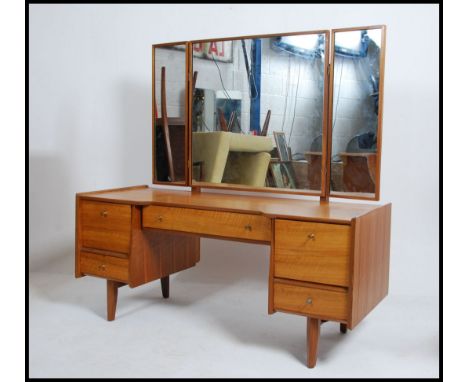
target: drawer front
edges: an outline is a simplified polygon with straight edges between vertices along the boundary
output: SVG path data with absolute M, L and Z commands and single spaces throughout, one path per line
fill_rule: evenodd
M 323 317 L 325 319 L 347 320 L 347 293 L 343 291 L 328 290 L 287 284 L 275 281 L 274 284 L 274 308 L 303 314 L 313 316 Z
M 163 229 L 202 234 L 260 241 L 271 241 L 271 220 L 261 215 L 254 215 L 217 211 L 202 210 L 159 206 L 148 206 L 143 209 L 143 227 Z
M 87 201 L 82 201 L 80 206 L 81 214 L 81 234 L 83 247 L 100 249 L 124 253 L 128 253 L 130 248 L 131 219 L 131 206 L 125 205 Z
M 112 256 L 102 255 L 82 251 L 80 257 L 80 268 L 82 273 L 86 274 L 124 282 L 128 282 L 129 272 L 128 260 Z
M 342 286 L 349 286 L 349 273 L 351 246 L 351 226 L 342 225 L 282 220 L 278 219 L 275 222 L 274 265 L 274 273 L 275 277 Z

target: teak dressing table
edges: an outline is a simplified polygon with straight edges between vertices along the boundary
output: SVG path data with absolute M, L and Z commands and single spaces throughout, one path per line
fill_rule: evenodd
M 200 261 L 200 237 L 268 244 L 271 248 L 268 293 L 268 313 L 282 312 L 305 316 L 307 320 L 307 365 L 312 368 L 316 364 L 320 325 L 328 321 L 338 322 L 342 333 L 355 327 L 388 293 L 390 240 L 391 204 L 384 205 L 331 202 L 328 197 L 379 200 L 382 96 L 375 116 L 377 147 L 375 154 L 375 168 L 372 175 L 375 182 L 375 194 L 370 194 L 367 189 L 351 193 L 334 188 L 331 177 L 333 152 L 343 152 L 343 147 L 333 148 L 333 92 L 334 54 L 329 65 L 329 31 L 289 33 L 283 37 L 312 36 L 318 41 L 315 55 L 303 53 L 298 64 L 323 62 L 323 104 L 319 107 L 323 115 L 321 122 L 322 144 L 320 148 L 322 164 L 318 177 L 322 179 L 319 189 L 286 188 L 266 179 L 277 165 L 287 169 L 304 167 L 307 178 L 311 170 L 306 158 L 295 160 L 295 167 L 289 167 L 293 159 L 284 157 L 288 151 L 281 152 L 281 140 L 276 141 L 278 159 L 273 157 L 276 151 L 269 151 L 268 120 L 264 123 L 261 136 L 247 134 L 239 138 L 222 126 L 223 134 L 211 135 L 216 129 L 198 132 L 197 140 L 207 145 L 215 137 L 218 146 L 200 147 L 211 152 L 217 152 L 216 162 L 210 162 L 214 156 L 204 155 L 202 161 L 191 161 L 195 150 L 191 135 L 193 127 L 194 94 L 202 89 L 205 102 L 209 96 L 208 87 L 198 88 L 194 84 L 206 63 L 200 55 L 199 70 L 195 71 L 197 47 L 229 41 L 222 49 L 232 49 L 231 59 L 219 56 L 218 65 L 226 65 L 225 70 L 241 62 L 237 50 L 247 52 L 237 43 L 249 39 L 252 51 L 250 66 L 276 60 L 275 46 L 297 55 L 297 47 L 275 35 L 155 45 L 153 51 L 153 183 L 192 186 L 191 191 L 150 187 L 146 185 L 76 194 L 76 278 L 88 275 L 107 279 L 107 317 L 110 322 L 115 319 L 118 288 L 125 285 L 132 288 L 160 279 L 163 297 L 169 298 L 169 278 L 171 274 L 193 267 Z M 180 130 L 185 128 L 185 144 L 176 156 L 186 155 L 185 177 L 181 165 L 173 163 L 171 136 L 166 95 L 166 72 L 169 68 L 163 67 L 160 80 L 156 73 L 158 49 L 162 49 L 161 59 L 168 53 L 170 62 L 176 56 L 184 58 L 185 124 L 177 123 L 177 140 L 181 140 Z M 265 178 L 265 187 L 253 187 L 241 181 L 234 183 L 202 179 L 194 180 L 195 165 L 204 168 L 206 174 L 220 164 L 225 167 L 224 173 L 248 164 L 258 180 Z M 332 50 L 338 58 L 339 47 L 335 42 L 336 34 L 357 31 L 362 42 L 367 37 L 366 54 L 358 56 L 372 62 L 372 31 L 379 31 L 379 95 L 383 90 L 383 53 L 385 45 L 385 26 L 332 30 Z M 320 196 L 320 201 L 268 196 L 204 192 L 205 188 L 263 191 Z M 224 162 L 218 160 L 223 139 L 236 154 L 225 152 Z M 255 61 L 255 49 L 261 49 L 269 59 Z M 229 127 L 235 119 L 235 111 L 229 116 L 219 117 L 218 121 L 229 120 Z M 290 152 L 300 153 L 299 146 L 287 145 Z M 307 148 L 304 153 L 317 152 L 317 147 Z M 156 88 L 159 83 L 161 100 L 156 97 Z M 234 172 L 228 176 L 235 181 L 238 174 Z M 174 45 L 182 45 L 183 49 L 169 49 Z M 233 102 L 235 91 L 227 102 Z M 155 153 L 156 147 L 165 153 Z M 348 63 L 343 60 L 341 69 Z

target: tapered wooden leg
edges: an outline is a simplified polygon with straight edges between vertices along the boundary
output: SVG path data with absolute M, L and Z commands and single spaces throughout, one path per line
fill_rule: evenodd
M 340 332 L 344 334 L 347 332 L 347 325 L 342 323 L 340 323 Z
M 161 278 L 161 282 L 162 294 L 164 298 L 168 298 L 169 296 L 169 276 L 167 276 Z
M 126 285 L 125 283 L 117 282 L 118 281 L 107 280 L 107 319 L 108 321 L 112 321 L 115 319 L 115 315 L 118 295 L 118 288 L 124 285 Z
M 315 367 L 317 358 L 317 354 L 318 346 L 320 331 L 320 320 L 308 317 L 307 318 L 307 367 L 311 368 Z

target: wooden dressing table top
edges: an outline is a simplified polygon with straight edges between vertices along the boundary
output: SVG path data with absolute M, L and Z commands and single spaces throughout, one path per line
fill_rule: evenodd
M 151 188 L 145 185 L 133 187 L 84 193 L 79 194 L 80 198 L 115 203 L 122 203 L 138 205 L 156 205 L 189 208 L 257 214 L 278 218 L 330 222 L 342 224 L 350 224 L 353 219 L 367 214 L 373 211 L 379 205 L 335 202 L 324 203 L 319 201 L 259 196 L 224 194 L 205 192 L 195 193 L 188 191 L 180 191 Z

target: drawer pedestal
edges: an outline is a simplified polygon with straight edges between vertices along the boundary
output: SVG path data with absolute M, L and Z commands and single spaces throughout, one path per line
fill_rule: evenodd
M 142 206 L 128 205 L 82 200 L 77 197 L 76 252 L 75 275 L 81 277 L 86 275 L 99 277 L 107 280 L 107 317 L 109 321 L 114 320 L 117 302 L 118 288 L 128 284 L 132 288 L 156 280 L 160 279 L 163 298 L 169 298 L 169 276 L 179 271 L 193 267 L 199 260 L 200 238 L 172 232 L 160 232 L 153 230 L 144 230 L 142 226 Z

